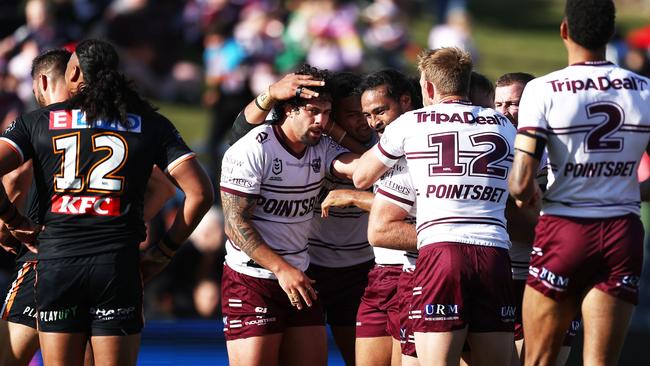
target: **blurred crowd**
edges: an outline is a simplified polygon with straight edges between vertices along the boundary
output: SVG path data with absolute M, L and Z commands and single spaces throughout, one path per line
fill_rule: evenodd
M 395 0 L 284 0 L 3 0 L 0 4 L 0 126 L 5 126 L 18 115 L 36 107 L 32 91 L 31 60 L 45 50 L 61 47 L 74 47 L 75 42 L 86 37 L 104 38 L 118 46 L 124 71 L 143 94 L 152 99 L 203 105 L 211 111 L 210 131 L 207 142 L 208 169 L 217 183 L 220 158 L 225 150 L 223 142 L 236 116 L 243 107 L 279 77 L 305 62 L 324 70 L 361 72 L 388 67 L 406 71 L 421 47 L 408 38 L 408 20 L 425 11 L 437 15 L 437 23 L 431 26 L 427 47 L 459 46 L 472 53 L 474 60 L 481 61 L 471 37 L 471 23 L 462 0 L 417 1 Z M 220 210 L 214 207 L 166 271 L 146 288 L 147 318 L 164 318 L 182 316 L 214 317 L 218 313 L 219 285 L 223 259 L 223 221 Z M 613 39 L 609 59 L 649 76 L 650 26 Z M 158 239 L 183 197 L 176 197 L 148 226 L 150 243 Z M 3 288 L 12 267 L 12 256 L 0 253 L 0 284 Z

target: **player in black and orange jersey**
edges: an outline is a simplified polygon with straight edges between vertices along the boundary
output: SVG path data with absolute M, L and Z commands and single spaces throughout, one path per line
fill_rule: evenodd
M 91 339 L 96 361 L 101 359 L 103 364 L 135 365 L 142 324 L 142 288 L 140 265 L 145 278 L 161 270 L 210 206 L 213 198 L 210 182 L 191 152 L 171 123 L 140 98 L 123 76 L 117 71 L 118 57 L 113 47 L 104 41 L 86 40 L 79 44 L 66 68 L 66 82 L 72 97 L 68 102 L 54 104 L 19 118 L 8 127 L 0 141 L 0 175 L 4 175 L 26 160 L 33 160 L 39 221 L 47 229 L 39 234 L 40 228 L 17 211 L 4 194 L 4 189 L 0 190 L 0 217 L 14 236 L 32 247 L 39 237 L 36 298 L 40 342 L 45 363 L 55 365 L 73 365 L 82 363 L 86 340 Z M 145 189 L 154 164 L 167 172 L 169 177 L 185 192 L 186 198 L 173 224 L 160 243 L 154 246 L 140 259 L 138 246 L 145 234 L 143 219 Z

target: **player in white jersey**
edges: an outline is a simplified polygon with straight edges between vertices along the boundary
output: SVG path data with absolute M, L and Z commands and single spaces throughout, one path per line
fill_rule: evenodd
M 376 266 L 368 274 L 368 282 L 357 313 L 356 342 L 356 365 L 391 365 L 391 357 L 395 363 L 401 358 L 399 349 L 400 343 L 399 314 L 397 294 L 399 277 L 402 272 L 402 266 L 407 259 L 405 250 L 396 250 L 373 246 Z M 385 127 L 405 111 L 413 109 L 413 104 L 417 99 L 408 78 L 396 70 L 383 70 L 367 75 L 359 87 L 361 93 L 361 106 L 369 126 L 381 134 Z M 325 213 L 332 207 L 344 207 L 353 205 L 369 211 L 375 195 L 367 191 L 335 190 L 329 193 L 322 206 Z
M 319 95 L 308 100 L 298 96 L 280 103 L 275 107 L 279 123 L 257 127 L 231 147 L 224 156 L 221 180 L 221 190 L 228 238 L 226 262 L 222 285 L 224 322 L 230 363 L 241 365 L 295 365 L 304 364 L 325 365 L 327 356 L 326 341 L 321 309 L 311 279 L 303 273 L 308 267 L 307 236 L 316 202 L 327 170 L 339 178 L 350 178 L 356 162 L 356 155 L 348 152 L 327 137 L 321 135 L 329 120 L 331 97 L 325 88 L 315 88 Z M 303 71 L 324 80 L 325 73 L 307 66 Z
M 467 338 L 472 350 L 472 364 L 507 364 L 510 360 L 513 338 L 514 303 L 507 250 L 510 245 L 504 215 L 507 194 L 506 178 L 511 165 L 515 129 L 506 117 L 494 110 L 471 105 L 467 100 L 472 60 L 466 52 L 452 47 L 423 52 L 420 59 L 421 84 L 425 108 L 406 113 L 388 127 L 377 146 L 363 155 L 354 174 L 355 185 L 360 189 L 369 186 L 402 157 L 405 157 L 417 192 L 417 237 L 419 253 L 415 274 L 412 308 L 423 316 L 413 322 L 418 357 L 423 364 L 458 365 L 463 344 Z
M 400 159 L 377 183 L 376 197 L 373 201 L 369 223 L 369 239 L 373 246 L 404 247 L 416 247 L 416 234 L 414 229 L 416 212 L 416 192 L 411 179 L 405 159 Z M 399 279 L 397 294 L 399 314 L 399 325 L 402 366 L 418 365 L 417 355 L 415 351 L 415 340 L 412 327 L 411 300 L 413 292 L 413 286 L 412 282 L 418 251 L 408 251 Z
M 309 248 L 310 264 L 307 274 L 315 282 L 314 286 L 318 292 L 325 314 L 326 321 L 331 328 L 333 337 L 346 364 L 355 365 L 355 331 L 357 311 L 363 294 L 368 282 L 368 273 L 374 265 L 374 254 L 367 237 L 368 212 L 354 205 L 326 208 L 327 216 L 321 215 L 320 203 L 314 208 L 314 216 L 308 238 Z M 361 144 L 371 146 L 376 140 L 374 131 L 368 126 L 361 111 L 360 96 L 356 89 L 361 81 L 361 77 L 351 73 L 342 72 L 331 75 L 326 82 L 332 92 L 332 118 L 348 135 Z M 341 179 L 328 173 L 322 193 L 323 197 L 334 190 L 338 192 L 353 193 L 354 186 L 351 180 Z
M 619 356 L 632 312 L 638 297 L 638 283 L 641 272 L 643 252 L 643 228 L 639 220 L 640 198 L 636 167 L 648 145 L 650 128 L 650 80 L 607 62 L 605 58 L 605 46 L 615 30 L 615 9 L 613 1 L 568 0 L 559 32 L 567 49 L 569 66 L 532 81 L 525 88 L 519 109 L 519 132 L 515 145 L 517 150 L 509 184 L 512 193 L 522 206 L 534 204 L 540 197 L 533 179 L 544 147 L 548 150 L 550 167 L 548 187 L 543 197 L 542 212 L 537 228 L 523 308 L 526 364 L 555 364 L 564 333 L 577 311 L 581 308 L 584 327 L 583 363 L 593 365 L 616 364 Z

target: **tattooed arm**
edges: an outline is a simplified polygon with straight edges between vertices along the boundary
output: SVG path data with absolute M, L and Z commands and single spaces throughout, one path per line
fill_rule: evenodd
M 253 196 L 244 197 L 222 191 L 221 197 L 225 223 L 225 231 L 228 238 L 253 260 L 257 263 L 275 274 L 283 290 L 289 295 L 299 293 L 308 306 L 312 306 L 312 299 L 316 300 L 316 295 L 311 286 L 312 281 L 301 271 L 291 265 L 266 244 L 260 234 L 254 227 L 251 222 L 257 199 Z M 299 303 L 295 305 L 301 310 L 303 304 Z

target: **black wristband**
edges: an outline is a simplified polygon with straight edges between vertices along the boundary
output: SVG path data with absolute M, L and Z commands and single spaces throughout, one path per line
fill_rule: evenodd
M 257 99 L 257 96 L 254 100 L 256 107 L 263 111 L 268 112 L 272 110 L 270 109 L 266 109 L 262 107 L 259 103 Z

